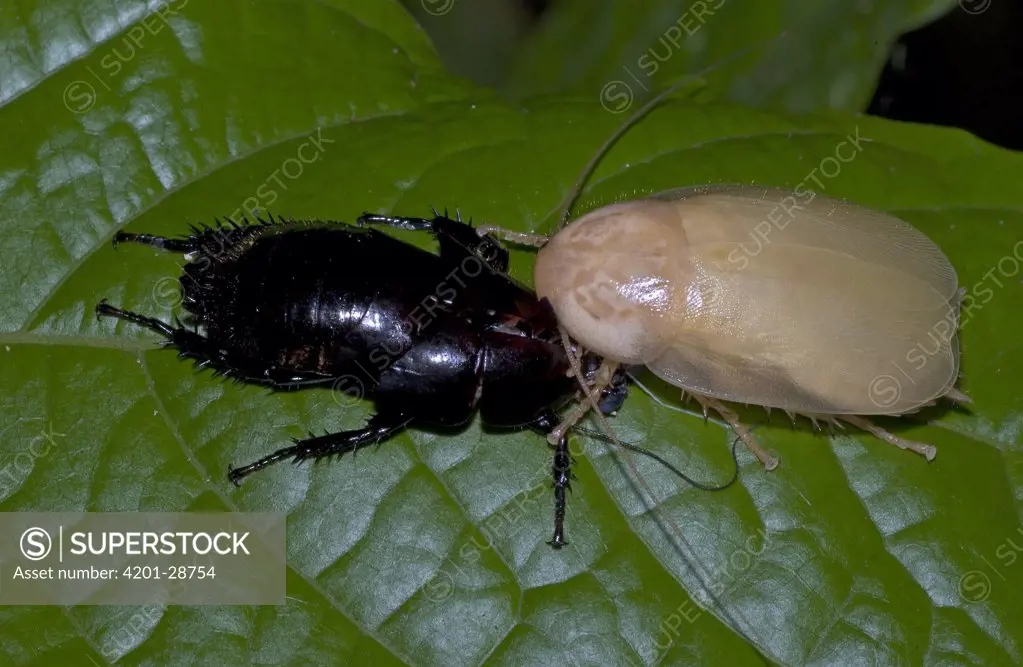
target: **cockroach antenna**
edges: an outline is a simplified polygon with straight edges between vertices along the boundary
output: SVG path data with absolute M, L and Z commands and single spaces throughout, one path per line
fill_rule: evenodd
M 637 453 L 647 457 L 657 462 L 695 488 L 706 491 L 722 491 L 730 487 L 737 481 L 739 466 L 737 458 L 737 447 L 742 438 L 736 437 L 731 449 L 734 466 L 732 477 L 726 482 L 716 485 L 699 482 L 691 478 L 661 456 L 651 451 L 633 444 L 610 437 L 601 432 L 577 426 L 572 429 L 576 433 L 582 434 L 608 444 L 614 445 Z
M 680 80 L 657 94 L 645 103 L 622 123 L 620 127 L 603 143 L 593 157 L 587 164 L 559 206 L 561 213 L 559 217 L 558 230 L 567 223 L 572 208 L 586 182 L 600 161 L 621 137 L 666 99 L 691 83 L 700 79 L 751 52 L 762 49 L 780 41 L 788 34 L 786 30 L 773 37 L 737 51 L 694 74 L 685 76 Z

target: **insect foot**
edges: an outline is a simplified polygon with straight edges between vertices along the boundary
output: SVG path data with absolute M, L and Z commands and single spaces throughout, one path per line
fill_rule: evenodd
M 875 425 L 865 418 L 851 415 L 841 415 L 841 419 L 867 432 L 882 440 L 905 450 L 909 450 L 924 456 L 927 461 L 933 460 L 936 455 L 936 447 L 931 445 L 903 439 Z

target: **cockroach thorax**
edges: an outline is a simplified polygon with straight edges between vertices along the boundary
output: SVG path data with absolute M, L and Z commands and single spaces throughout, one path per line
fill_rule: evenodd
M 680 261 L 686 250 L 686 237 L 673 204 L 655 200 L 644 200 L 606 207 L 583 216 L 555 235 L 538 254 L 535 275 L 537 294 L 549 299 L 563 324 L 583 346 L 604 357 L 628 364 L 644 363 L 656 357 L 669 343 L 674 333 L 665 317 L 676 304 L 686 262 Z

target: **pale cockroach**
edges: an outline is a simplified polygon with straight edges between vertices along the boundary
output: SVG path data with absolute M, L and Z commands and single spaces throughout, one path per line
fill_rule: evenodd
M 871 423 L 867 415 L 905 416 L 942 398 L 969 403 L 969 399 L 954 388 L 959 372 L 958 328 L 961 293 L 953 266 L 937 246 L 921 232 L 894 216 L 812 192 L 758 186 L 716 185 L 679 188 L 647 198 L 604 206 L 568 223 L 571 207 L 596 163 L 627 130 L 685 82 L 663 91 L 634 114 L 605 142 L 566 198 L 560 228 L 552 237 L 506 231 L 490 224 L 478 227 L 479 234 L 495 233 L 514 242 L 540 247 L 534 275 L 537 295 L 549 300 L 566 334 L 606 360 L 604 379 L 619 365 L 642 365 L 723 418 L 769 471 L 779 463 L 753 437 L 726 402 L 775 408 L 834 425 L 847 422 L 897 446 L 934 459 L 934 446 L 903 439 Z M 593 399 L 578 408 L 552 436 L 557 437 L 592 406 Z M 603 388 L 581 385 L 591 398 Z
M 964 400 L 954 388 L 959 368 L 957 331 L 960 293 L 954 268 L 937 246 L 918 230 L 895 217 L 836 199 L 753 186 L 706 186 L 671 191 L 648 199 L 611 205 L 588 213 L 555 234 L 538 253 L 535 272 L 536 294 L 549 300 L 568 334 L 586 348 L 613 362 L 642 365 L 723 416 L 769 469 L 776 464 L 721 401 L 759 405 L 830 422 L 845 421 L 932 460 L 935 447 L 900 438 L 870 423 L 864 415 L 906 415 L 942 397 Z M 769 223 L 774 235 L 753 233 Z

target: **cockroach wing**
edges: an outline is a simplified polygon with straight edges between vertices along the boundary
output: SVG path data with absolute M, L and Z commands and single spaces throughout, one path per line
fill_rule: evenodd
M 674 333 L 671 345 L 647 366 L 665 380 L 690 391 L 730 401 L 818 414 L 900 414 L 912 411 L 945 394 L 955 383 L 959 364 L 957 331 L 960 300 L 954 268 L 933 242 L 911 226 L 895 217 L 838 200 L 781 190 L 735 186 L 718 186 L 674 191 L 656 197 L 674 201 L 690 250 L 688 279 L 675 286 L 674 308 L 666 316 Z

